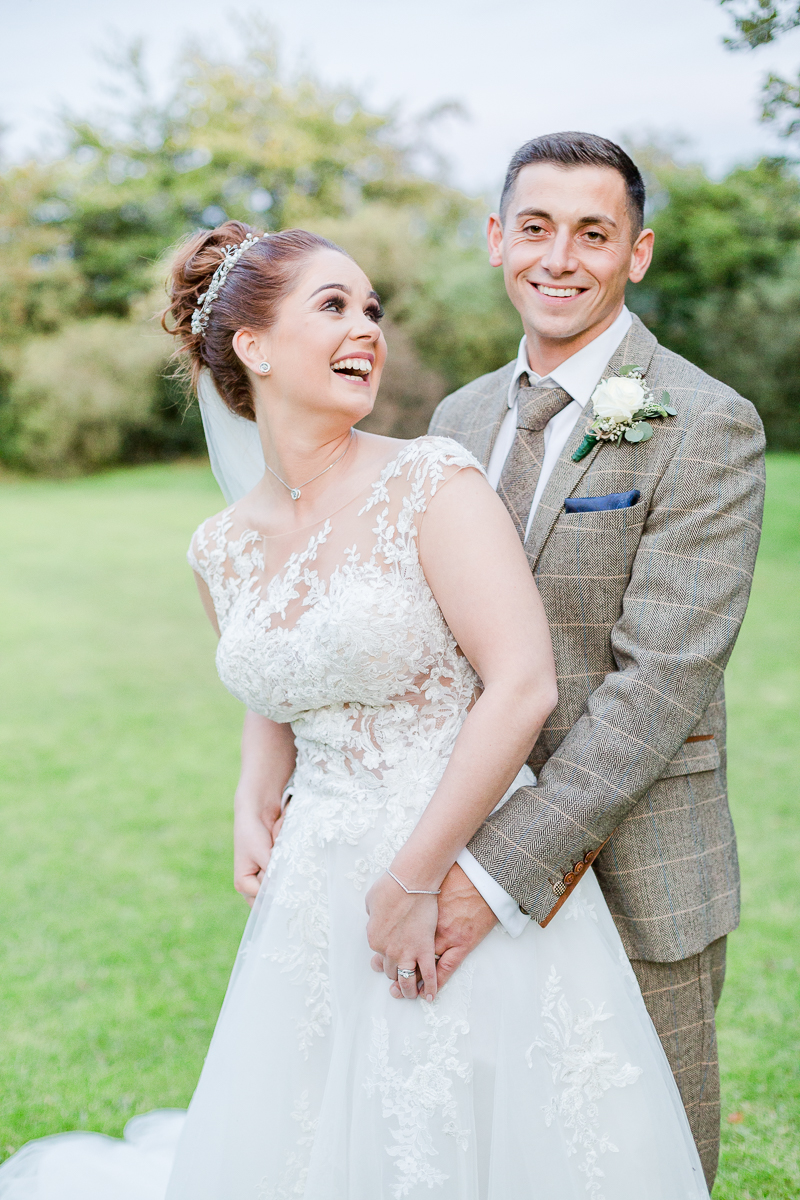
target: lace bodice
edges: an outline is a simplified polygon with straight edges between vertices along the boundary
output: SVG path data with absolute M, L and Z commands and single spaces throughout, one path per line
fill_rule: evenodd
M 292 547 L 285 536 L 267 537 L 240 524 L 235 505 L 203 523 L 193 537 L 188 560 L 208 585 L 221 629 L 216 663 L 223 684 L 249 708 L 278 722 L 291 721 L 300 750 L 318 760 L 324 746 L 325 767 L 369 773 L 386 784 L 393 768 L 403 765 L 407 785 L 408 753 L 439 759 L 449 749 L 475 693 L 477 677 L 457 646 L 425 579 L 418 556 L 418 528 L 431 498 L 460 468 L 480 466 L 468 452 L 448 438 L 425 437 L 406 444 L 367 490 Z

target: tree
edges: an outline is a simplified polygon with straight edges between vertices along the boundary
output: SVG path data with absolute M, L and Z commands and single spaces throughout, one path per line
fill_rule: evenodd
M 800 450 L 800 180 L 785 159 L 765 159 L 750 168 L 737 168 L 721 181 L 713 181 L 698 167 L 680 167 L 664 156 L 642 150 L 635 155 L 649 176 L 649 189 L 659 200 L 650 222 L 656 232 L 654 261 L 643 283 L 629 288 L 628 301 L 663 343 L 726 382 L 755 403 L 765 423 L 770 446 Z
M 731 50 L 749 49 L 753 50 L 774 41 L 783 34 L 800 25 L 800 4 L 795 0 L 720 0 L 721 5 L 733 7 L 737 37 L 725 40 Z M 762 93 L 762 121 L 782 121 L 781 135 L 790 139 L 800 133 L 800 71 L 794 81 L 772 73 L 765 78 Z
M 800 5 L 794 0 L 726 0 L 719 0 L 722 5 L 733 10 L 735 26 L 738 32 L 738 38 L 725 40 L 732 49 L 754 48 L 771 42 L 783 33 L 800 25 Z
M 100 466 L 105 445 L 108 462 L 146 450 L 171 454 L 184 447 L 169 412 L 179 398 L 154 381 L 148 405 L 105 387 L 112 320 L 126 346 L 141 335 L 142 312 L 162 305 L 165 257 L 184 234 L 235 217 L 261 228 L 307 227 L 333 237 L 363 263 L 382 295 L 405 369 L 388 373 L 375 426 L 422 433 L 434 404 L 451 387 L 510 358 L 519 335 L 517 318 L 487 264 L 481 243 L 480 204 L 416 167 L 426 136 L 425 120 L 407 135 L 396 113 L 369 111 L 351 91 L 327 86 L 308 76 L 287 78 L 267 34 L 235 62 L 214 62 L 194 51 L 180 62 L 173 93 L 160 103 L 149 92 L 140 45 L 131 47 L 116 63 L 122 100 L 120 111 L 103 119 L 74 118 L 65 124 L 65 154 L 50 164 L 29 163 L 0 173 L 0 390 L 0 454 L 16 464 L 48 469 L 47 446 L 54 447 L 49 470 Z M 87 350 L 86 371 L 96 370 L 106 428 L 119 404 L 119 436 L 96 437 L 86 425 L 93 407 L 76 399 L 64 423 L 75 432 L 70 447 L 41 433 L 60 402 L 56 380 L 48 396 L 29 349 L 31 338 L 46 357 L 50 340 L 66 337 Z M 53 343 L 52 361 L 78 363 Z M 193 445 L 202 448 L 202 433 L 195 419 Z M 85 322 L 101 322 L 94 333 L 78 329 Z
M 158 105 L 149 94 L 141 63 L 141 46 L 134 46 L 117 66 L 128 77 L 130 110 L 116 121 L 73 120 L 67 124 L 68 154 L 44 171 L 31 166 L 7 173 L 9 230 L 35 230 L 46 254 L 72 260 L 82 287 L 75 316 L 127 316 L 132 302 L 152 287 L 152 266 L 184 233 L 234 217 L 271 229 L 349 216 L 361 207 L 375 203 L 418 211 L 429 222 L 447 228 L 467 216 L 473 205 L 462 194 L 418 175 L 409 164 L 419 146 L 404 144 L 395 118 L 366 111 L 352 93 L 327 88 L 309 77 L 285 81 L 273 48 L 269 43 L 250 49 L 240 63 L 212 63 L 195 53 L 182 61 L 172 97 Z M 41 271 L 54 263 L 38 262 Z

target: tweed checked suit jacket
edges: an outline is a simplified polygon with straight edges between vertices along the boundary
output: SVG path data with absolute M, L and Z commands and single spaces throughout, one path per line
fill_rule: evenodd
M 579 419 L 546 486 L 525 546 L 551 627 L 560 697 L 528 760 L 538 778 L 537 787 L 521 789 L 480 827 L 468 849 L 531 917 L 543 923 L 592 862 L 630 957 L 669 963 L 693 955 L 738 925 L 739 879 L 735 837 L 726 797 L 724 671 L 745 613 L 760 534 L 764 491 L 763 430 L 753 405 L 669 350 L 665 350 L 637 318 L 603 374 L 616 375 L 624 364 L 638 364 L 657 397 L 666 388 L 678 416 L 653 422 L 654 437 L 643 443 L 599 443 L 580 463 L 570 459 L 593 419 L 590 403 Z M 454 437 L 486 465 L 504 414 L 513 363 L 447 396 L 435 411 L 429 432 Z M 565 497 L 603 496 L 636 488 L 642 496 L 632 508 L 567 514 Z

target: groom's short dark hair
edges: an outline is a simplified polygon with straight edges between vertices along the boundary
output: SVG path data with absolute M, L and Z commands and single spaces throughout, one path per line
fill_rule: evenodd
M 644 222 L 645 185 L 639 169 L 627 153 L 615 143 L 598 135 L 571 131 L 549 134 L 530 140 L 516 151 L 509 164 L 500 201 L 500 215 L 503 220 L 519 173 L 524 167 L 533 163 L 551 163 L 565 167 L 590 166 L 606 167 L 617 171 L 623 177 L 634 236 L 638 236 Z

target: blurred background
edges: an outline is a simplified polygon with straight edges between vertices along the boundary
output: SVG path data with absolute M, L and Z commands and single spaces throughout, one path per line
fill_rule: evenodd
M 661 340 L 755 402 L 766 426 L 769 448 L 767 522 L 751 608 L 729 672 L 732 800 L 742 851 L 746 919 L 731 943 L 730 971 L 720 1016 L 724 1082 L 724 1156 L 715 1198 L 796 1198 L 800 1191 L 798 976 L 797 670 L 800 500 L 800 6 L 788 0 L 603 0 L 491 0 L 261 1 L 228 11 L 207 0 L 143 0 L 125 8 L 100 0 L 23 0 L 4 6 L 0 157 L 0 691 L 8 707 L 1 731 L 3 816 L 0 1149 L 6 1155 L 30 1137 L 81 1126 L 118 1134 L 130 1114 L 189 1101 L 246 913 L 230 887 L 230 799 L 236 778 L 240 709 L 215 681 L 212 648 L 182 557 L 193 527 L 222 503 L 208 470 L 198 412 L 169 376 L 170 341 L 158 324 L 170 251 L 186 233 L 234 217 L 266 229 L 298 225 L 324 233 L 354 253 L 384 299 L 390 355 L 371 429 L 406 437 L 423 433 L 435 404 L 450 390 L 514 357 L 521 330 L 498 273 L 487 266 L 483 235 L 511 152 L 527 138 L 556 129 L 589 129 L 623 142 L 646 174 L 656 260 L 627 301 Z
M 54 475 L 202 452 L 201 425 L 163 375 L 170 345 L 151 318 L 162 304 L 166 257 L 183 234 L 233 217 L 275 230 L 296 224 L 322 231 L 355 253 L 387 303 L 390 366 L 372 427 L 404 436 L 422 431 L 435 404 L 450 390 L 512 358 L 521 331 L 498 274 L 485 263 L 484 228 L 511 152 L 531 135 L 553 128 L 585 128 L 624 140 L 649 177 L 649 217 L 657 233 L 655 262 L 643 285 L 631 289 L 630 303 L 663 342 L 754 399 L 774 448 L 800 450 L 800 183 L 792 159 L 797 139 L 779 137 L 796 113 L 791 85 L 770 122 L 759 122 L 759 83 L 765 69 L 786 70 L 800 57 L 800 37 L 789 32 L 755 54 L 727 49 L 723 38 L 735 36 L 734 12 L 709 0 L 680 0 L 666 7 L 611 0 L 599 14 L 588 0 L 572 0 L 556 12 L 535 0 L 503 0 L 489 8 L 475 0 L 338 5 L 302 0 L 285 13 L 269 0 L 254 12 L 224 15 L 212 3 L 142 3 L 126 15 L 87 0 L 68 6 L 25 0 L 8 14 L 11 34 L 0 93 L 0 112 L 7 124 L 0 187 L 0 460 L 15 468 Z

